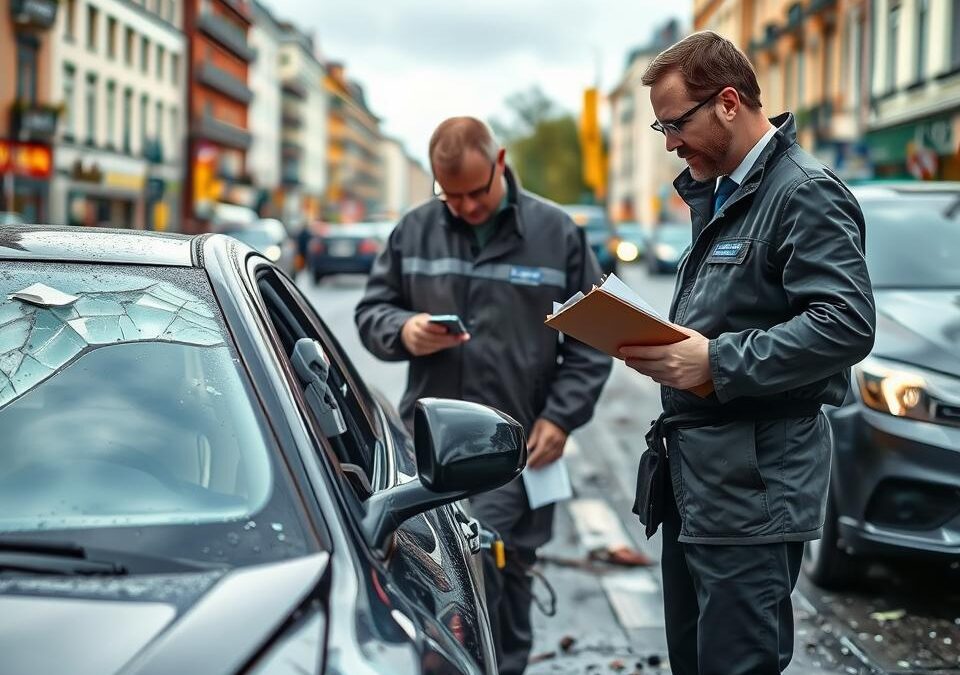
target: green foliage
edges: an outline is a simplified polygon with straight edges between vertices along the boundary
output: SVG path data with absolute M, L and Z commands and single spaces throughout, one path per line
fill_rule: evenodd
M 582 176 L 582 159 L 576 120 L 572 115 L 563 111 L 538 88 L 511 95 L 505 102 L 514 119 L 507 123 L 496 120 L 491 121 L 491 126 L 507 148 L 507 159 L 519 176 L 526 189 L 559 203 L 577 203 L 585 191 Z

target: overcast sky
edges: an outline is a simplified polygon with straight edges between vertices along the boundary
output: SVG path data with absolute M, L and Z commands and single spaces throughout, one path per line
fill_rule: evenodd
M 553 99 L 571 112 L 578 112 L 583 89 L 598 81 L 605 93 L 616 85 L 630 49 L 648 43 L 654 29 L 675 16 L 687 27 L 690 22 L 692 0 L 487 0 L 481 3 L 468 0 L 324 0 L 306 3 L 301 0 L 264 0 L 279 20 L 291 20 L 307 32 L 313 31 L 323 59 L 344 62 L 348 76 L 363 85 L 371 110 L 382 118 L 384 132 L 401 140 L 413 156 L 424 161 L 429 135 L 440 120 L 453 115 L 468 114 L 488 120 L 493 116 L 506 119 L 504 101 L 511 94 L 537 84 Z

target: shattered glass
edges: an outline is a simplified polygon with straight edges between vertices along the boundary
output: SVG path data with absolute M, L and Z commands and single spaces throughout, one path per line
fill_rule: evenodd
M 81 291 L 71 286 L 58 289 L 80 296 L 76 302 L 64 307 L 40 307 L 21 300 L 7 298 L 6 294 L 20 289 L 6 289 L 0 301 L 0 407 L 34 387 L 90 350 L 102 346 L 127 342 L 159 341 L 201 346 L 223 345 L 223 337 L 213 312 L 197 297 L 169 282 L 144 280 L 144 287 L 120 290 Z

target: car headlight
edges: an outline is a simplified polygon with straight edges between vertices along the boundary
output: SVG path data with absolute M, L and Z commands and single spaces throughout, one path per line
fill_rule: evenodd
M 617 257 L 624 262 L 631 262 L 637 259 L 639 255 L 639 251 L 637 246 L 631 242 L 625 241 L 620 241 L 616 250 Z
M 896 416 L 941 424 L 960 425 L 960 379 L 932 372 L 924 369 L 874 357 L 869 357 L 854 368 L 860 396 L 866 407 Z
M 674 260 L 678 257 L 676 248 L 668 244 L 661 243 L 656 245 L 656 253 L 658 258 L 666 260 Z
M 270 260 L 274 262 L 278 261 L 281 257 L 282 251 L 280 247 L 276 245 L 271 245 L 266 247 L 264 251 L 264 255 Z

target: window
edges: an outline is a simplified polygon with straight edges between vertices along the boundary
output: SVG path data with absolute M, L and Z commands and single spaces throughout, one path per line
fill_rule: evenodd
M 850 67 L 850 81 L 848 89 L 852 95 L 852 109 L 856 114 L 860 109 L 863 87 L 862 82 L 863 77 L 862 58 L 863 45 L 862 40 L 862 17 L 853 14 L 849 26 L 850 35 L 849 39 L 850 51 L 849 59 Z
M 168 22 L 173 23 L 175 22 L 175 4 L 174 0 L 166 0 L 166 6 L 165 17 Z
M 157 101 L 155 104 L 155 120 L 154 125 L 155 129 L 154 134 L 155 140 L 160 147 L 161 153 L 164 145 L 164 138 L 163 129 L 165 116 L 164 115 L 164 107 L 162 101 Z
M 952 0 L 952 13 L 951 22 L 952 30 L 950 30 L 951 40 L 951 57 L 950 61 L 953 68 L 960 68 L 960 0 Z
M 76 8 L 76 0 L 67 0 L 65 4 L 64 25 L 64 38 L 68 41 L 72 42 L 75 38 Z
M 160 45 L 157 45 L 156 54 L 156 75 L 157 79 L 162 81 L 164 77 L 164 72 L 166 60 L 166 53 L 164 47 Z
M 16 97 L 18 101 L 32 104 L 36 104 L 37 76 L 37 58 L 38 44 L 35 38 L 24 36 L 17 36 L 17 66 Z
M 107 82 L 106 89 L 106 128 L 107 132 L 106 145 L 111 148 L 114 147 L 116 115 L 116 82 L 111 80 Z
M 134 53 L 135 35 L 133 29 L 127 26 L 125 33 L 124 58 L 125 63 L 129 66 L 133 66 Z
M 796 81 L 797 83 L 797 101 L 796 105 L 797 109 L 802 109 L 806 107 L 805 76 L 805 70 L 806 52 L 802 46 L 797 53 L 796 61 L 797 75 Z
M 130 155 L 132 151 L 131 143 L 132 129 L 132 123 L 133 91 L 129 88 L 124 89 L 123 112 L 123 152 Z
M 140 115 L 139 119 L 140 129 L 140 143 L 141 155 L 145 150 L 148 139 L 148 124 L 149 100 L 148 96 L 145 94 L 140 97 Z
M 109 17 L 107 21 L 107 54 L 109 59 L 114 60 L 117 54 L 117 35 L 118 29 L 117 20 L 113 17 Z
M 169 132 L 170 146 L 169 155 L 171 160 L 175 160 L 179 158 L 180 137 L 179 122 L 179 113 L 177 107 L 171 107 L 169 114 L 170 121 L 169 124 Z
M 319 343 L 330 364 L 326 385 L 340 412 L 346 430 L 338 434 L 320 433 L 326 438 L 349 484 L 361 499 L 370 494 L 374 471 L 374 460 L 379 444 L 377 431 L 379 427 L 373 412 L 373 402 L 349 361 L 342 357 L 342 349 L 295 287 L 272 272 L 265 272 L 259 276 L 258 285 L 268 312 L 270 321 L 289 360 L 292 356 L 297 341 L 307 337 Z M 314 412 L 311 419 L 320 429 L 330 420 L 321 420 Z M 294 374 L 293 364 L 288 362 Z M 302 391 L 306 388 L 301 382 Z
M 86 133 L 86 143 L 91 146 L 95 145 L 97 134 L 96 124 L 97 102 L 97 92 L 98 80 L 96 75 L 91 73 L 86 76 L 85 99 Z
M 63 76 L 63 92 L 65 108 L 64 119 L 64 138 L 71 141 L 74 140 L 76 119 L 75 103 L 76 75 L 76 70 L 74 66 L 65 62 Z
M 91 51 L 97 51 L 99 13 L 98 9 L 91 5 L 87 9 L 87 48 Z
M 916 0 L 916 43 L 915 66 L 915 81 L 920 82 L 925 79 L 926 69 L 926 54 L 929 29 L 928 21 L 929 13 L 929 0 Z
M 145 36 L 141 36 L 140 63 L 141 72 L 147 73 L 149 68 L 149 62 L 150 40 Z
M 900 14 L 901 9 L 899 5 L 894 5 L 889 9 L 887 32 L 887 47 L 886 54 L 887 58 L 886 81 L 888 92 L 892 92 L 896 89 L 898 64 L 897 59 L 899 38 Z
M 171 79 L 173 84 L 179 84 L 180 78 L 180 56 L 177 54 L 171 54 Z

